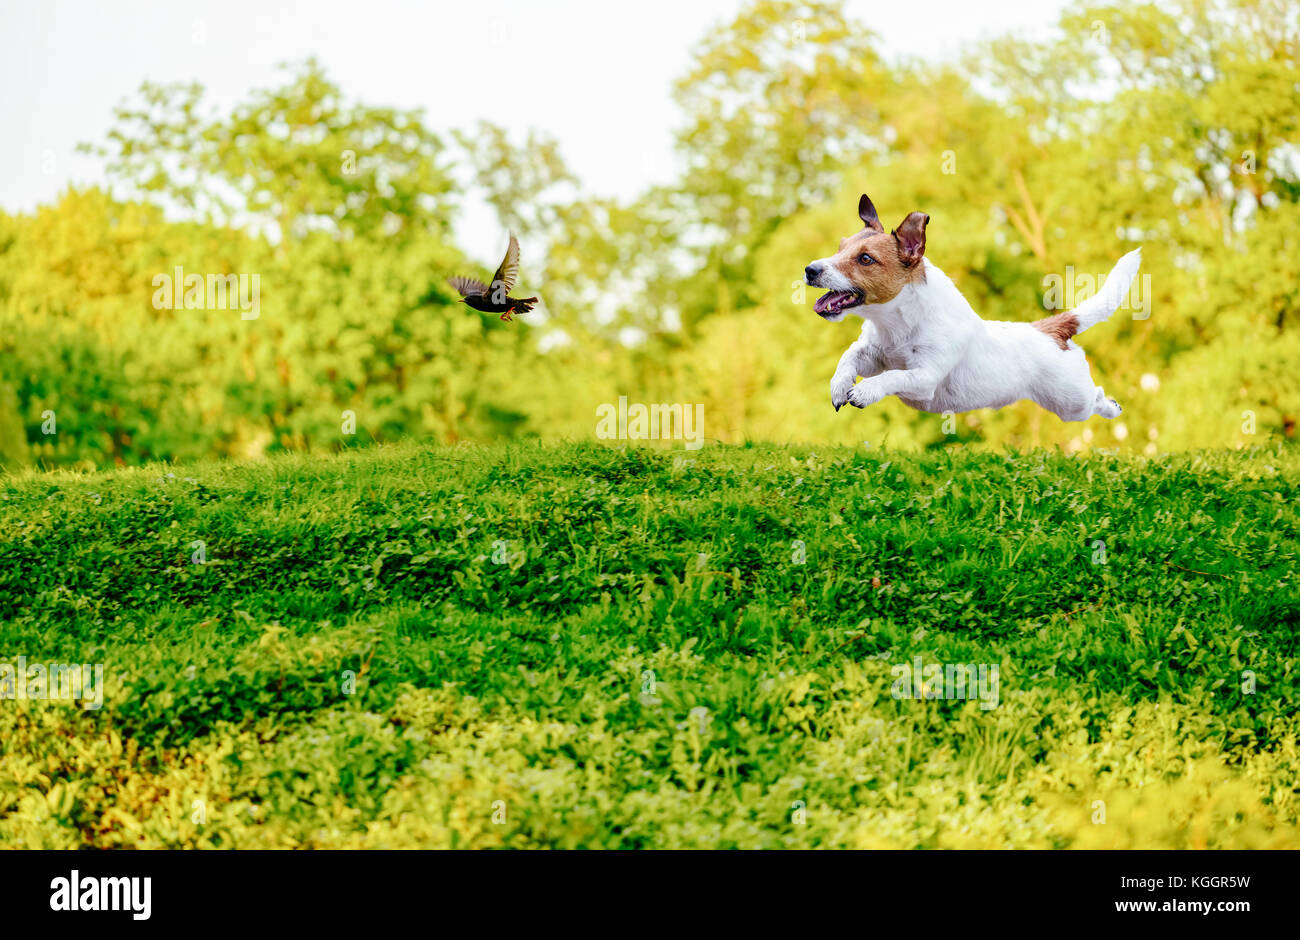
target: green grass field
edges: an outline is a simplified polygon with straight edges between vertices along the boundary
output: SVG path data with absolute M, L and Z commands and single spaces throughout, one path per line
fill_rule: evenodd
M 1300 847 L 1296 702 L 1300 692 L 1296 506 L 1300 458 L 1289 448 L 1144 459 L 942 451 L 921 455 L 827 448 L 712 447 L 696 452 L 537 445 L 429 450 L 406 447 L 246 464 L 205 464 L 92 474 L 32 474 L 0 480 L 0 662 L 104 663 L 104 707 L 32 699 L 0 701 L 0 845 L 35 847 Z M 998 665 L 998 704 L 895 697 L 893 666 L 922 663 Z

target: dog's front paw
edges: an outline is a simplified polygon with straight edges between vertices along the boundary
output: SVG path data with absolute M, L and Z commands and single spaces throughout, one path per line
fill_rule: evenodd
M 878 402 L 882 396 L 875 393 L 871 382 L 865 380 L 851 387 L 848 394 L 847 403 L 862 410 Z
M 849 401 L 849 397 L 854 385 L 854 376 L 847 377 L 836 376 L 831 380 L 830 387 L 832 403 L 836 412 Z

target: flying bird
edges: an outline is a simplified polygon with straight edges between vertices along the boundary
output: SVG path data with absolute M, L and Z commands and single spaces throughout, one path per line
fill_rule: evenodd
M 510 321 L 515 313 L 524 314 L 530 312 L 537 301 L 538 297 L 522 298 L 512 298 L 507 295 L 516 283 L 519 264 L 519 244 L 511 232 L 506 253 L 489 287 L 477 279 L 455 276 L 448 278 L 448 282 L 462 295 L 462 301 L 475 310 L 501 314 L 500 319 Z

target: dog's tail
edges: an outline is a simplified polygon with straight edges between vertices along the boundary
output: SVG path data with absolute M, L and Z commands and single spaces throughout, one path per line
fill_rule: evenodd
M 1070 339 L 1111 316 L 1127 296 L 1132 280 L 1140 265 L 1141 249 L 1138 248 L 1122 257 L 1110 272 L 1100 290 L 1073 310 L 1062 312 L 1033 322 L 1033 327 L 1044 333 L 1063 350 L 1068 350 Z
M 1093 296 L 1087 299 L 1071 312 L 1077 321 L 1076 335 L 1109 318 L 1118 308 L 1128 295 L 1131 284 L 1139 268 L 1141 261 L 1141 248 L 1139 247 L 1123 256 L 1112 269 L 1099 291 Z

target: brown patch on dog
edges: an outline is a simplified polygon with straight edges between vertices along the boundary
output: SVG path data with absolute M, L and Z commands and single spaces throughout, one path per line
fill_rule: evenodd
M 890 301 L 910 282 L 923 282 L 925 278 L 923 266 L 918 264 L 904 264 L 895 235 L 866 229 L 841 241 L 840 251 L 831 260 L 832 265 L 851 282 L 861 294 L 863 304 L 878 304 Z M 873 260 L 865 265 L 861 259 L 864 253 Z
M 858 302 L 867 305 L 882 304 L 894 299 L 908 283 L 925 281 L 924 265 L 920 263 L 925 249 L 925 228 L 931 217 L 921 212 L 911 212 L 894 231 L 886 233 L 875 208 L 868 196 L 863 194 L 859 200 L 858 215 L 864 226 L 862 230 L 840 241 L 838 252 L 828 260 L 830 265 L 850 283 L 860 296 Z
M 1053 339 L 1062 350 L 1068 349 L 1068 342 L 1078 331 L 1078 318 L 1073 312 L 1062 312 L 1033 322 L 1032 326 Z
M 865 230 L 846 239 L 840 250 L 832 260 L 833 266 L 862 294 L 862 301 L 867 304 L 881 304 L 893 299 L 908 282 L 910 273 L 899 260 L 893 235 Z M 864 255 L 873 260 L 864 264 L 862 259 Z

